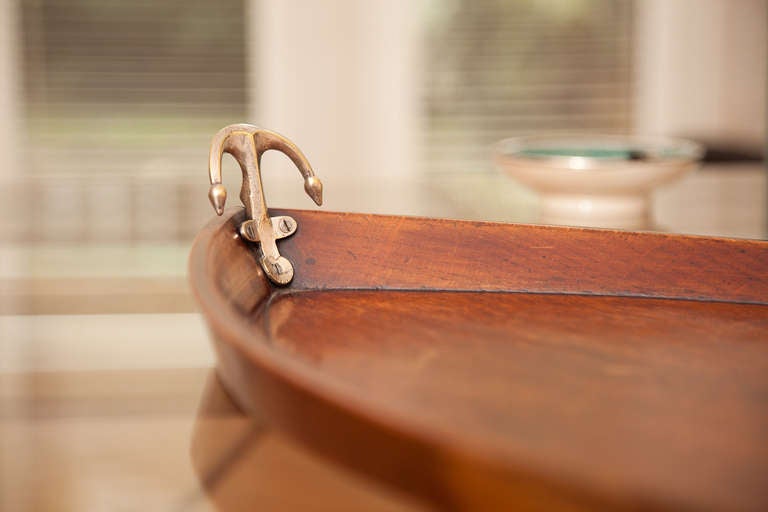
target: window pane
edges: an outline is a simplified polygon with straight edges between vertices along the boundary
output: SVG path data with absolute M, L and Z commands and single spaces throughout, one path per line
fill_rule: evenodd
M 187 204 L 187 198 L 205 198 L 204 168 L 211 134 L 226 124 L 243 119 L 246 110 L 245 7 L 243 0 L 225 0 L 216 2 L 87 0 L 40 0 L 21 3 L 25 122 L 27 134 L 25 189 L 30 197 L 40 193 L 44 199 L 22 236 L 28 240 L 171 240 L 190 237 L 200 227 L 204 210 Z M 178 179 L 193 174 L 198 180 Z M 188 189 L 200 182 L 193 195 Z

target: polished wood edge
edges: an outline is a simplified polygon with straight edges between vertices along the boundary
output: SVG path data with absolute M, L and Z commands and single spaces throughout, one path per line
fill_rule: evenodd
M 214 218 L 195 237 L 188 262 L 188 273 L 192 294 L 200 306 L 209 306 L 223 302 L 234 306 L 242 314 L 246 314 L 256 309 L 263 300 L 272 292 L 273 288 L 267 279 L 258 263 L 257 247 L 241 238 L 236 232 L 243 215 L 242 207 L 227 209 L 224 215 Z
M 579 481 L 578 475 L 561 475 L 521 460 L 515 465 L 482 443 L 472 444 L 393 415 L 346 393 L 342 385 L 323 379 L 318 371 L 270 348 L 264 318 L 268 298 L 295 291 L 337 288 L 424 290 L 419 274 L 428 280 L 427 290 L 473 290 L 473 280 L 479 280 L 480 290 L 615 295 L 765 303 L 765 271 L 768 243 L 673 235 L 534 226 L 524 226 L 350 214 L 285 211 L 300 222 L 295 236 L 281 242 L 281 249 L 297 266 L 296 279 L 288 288 L 277 289 L 271 286 L 256 263 L 254 246 L 247 246 L 233 234 L 242 212 L 235 210 L 210 223 L 197 238 L 189 261 L 191 286 L 212 332 L 222 380 L 240 406 L 249 413 L 267 417 L 276 426 L 310 448 L 347 465 L 447 509 L 477 509 L 498 504 L 534 510 L 566 509 L 571 510 L 653 508 L 675 510 L 678 504 L 649 502 L 613 489 L 597 489 Z M 499 258 L 503 266 L 451 268 L 451 258 Z M 397 257 L 422 258 L 413 277 L 401 271 L 409 263 Z M 620 263 L 612 266 L 610 258 L 588 258 L 602 239 L 601 248 Z M 661 270 L 643 263 L 638 277 L 634 262 L 643 255 Z M 442 258 L 437 248 L 451 242 L 457 250 Z M 684 269 L 694 269 L 695 278 L 678 277 Z M 558 243 L 571 250 L 564 255 L 557 253 Z M 536 261 L 536 251 L 544 251 L 544 262 Z M 375 454 L 359 450 L 360 446 L 371 447 Z M 514 254 L 506 260 L 500 256 L 509 250 Z M 739 271 L 728 271 L 729 264 Z
M 294 263 L 296 275 L 290 289 L 355 289 L 473 291 L 604 295 L 768 304 L 768 242 L 646 232 L 634 232 L 551 226 L 508 224 L 344 213 L 277 210 L 274 214 L 289 214 L 297 220 L 299 227 L 295 235 L 281 242 L 281 252 Z

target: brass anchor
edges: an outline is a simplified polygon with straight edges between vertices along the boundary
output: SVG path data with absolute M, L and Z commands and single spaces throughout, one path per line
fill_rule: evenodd
M 286 138 L 274 132 L 262 129 L 250 124 L 234 124 L 221 129 L 214 137 L 211 144 L 209 162 L 210 187 L 209 198 L 218 215 L 222 215 L 227 195 L 226 189 L 222 184 L 221 160 L 224 153 L 232 154 L 240 166 L 243 178 L 240 198 L 245 207 L 246 219 L 239 227 L 239 234 L 250 242 L 260 242 L 260 263 L 268 278 L 277 285 L 287 285 L 294 276 L 293 264 L 279 253 L 276 240 L 291 236 L 297 229 L 297 222 L 290 216 L 269 217 L 265 201 L 260 170 L 261 155 L 268 150 L 277 150 L 287 155 L 297 167 L 304 179 L 304 189 L 318 206 L 322 205 L 322 183 L 315 175 L 308 161 L 299 148 Z

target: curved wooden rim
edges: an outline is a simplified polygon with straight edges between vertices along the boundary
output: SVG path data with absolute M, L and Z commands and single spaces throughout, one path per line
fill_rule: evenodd
M 297 211 L 272 211 L 272 215 L 292 215 L 301 225 L 295 236 L 281 243 L 281 252 L 296 265 L 296 279 L 288 289 L 274 289 L 257 265 L 253 249 L 233 235 L 242 210 L 231 210 L 213 221 L 196 237 L 189 262 L 191 286 L 215 339 L 221 378 L 244 409 L 265 414 L 275 425 L 308 446 L 336 460 L 446 508 L 477 508 L 489 503 L 526 504 L 536 509 L 571 508 L 637 508 L 640 497 L 628 495 L 626 489 L 597 488 L 590 482 L 521 460 L 514 464 L 488 446 L 468 441 L 392 414 L 347 393 L 308 366 L 268 347 L 263 321 L 264 306 L 270 298 L 297 291 L 338 289 L 467 290 L 631 296 L 767 304 L 768 242 L 540 226 L 525 226 L 427 219 Z M 476 261 L 479 266 L 453 269 L 434 247 L 457 247 L 449 256 L 457 261 Z M 648 259 L 639 272 L 627 273 L 628 264 L 621 258 L 631 253 L 634 259 L 643 252 Z M 419 243 L 421 256 L 433 249 L 434 260 L 415 259 L 407 248 Z M 238 255 L 235 266 L 221 267 L 222 252 Z M 601 257 L 588 258 L 596 240 L 603 240 Z M 679 504 L 642 502 L 655 508 L 677 509 Z M 488 264 L 495 260 L 502 261 L 497 268 Z

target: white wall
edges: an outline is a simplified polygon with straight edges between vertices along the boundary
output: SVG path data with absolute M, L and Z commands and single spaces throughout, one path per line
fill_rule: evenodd
M 420 128 L 419 93 L 421 80 L 419 76 L 419 14 L 413 3 L 406 0 L 326 0 L 319 2 L 300 0 L 251 0 L 249 17 L 251 112 L 251 122 L 285 134 L 301 147 L 326 185 L 326 196 L 332 209 L 346 209 L 338 193 L 341 189 L 355 191 L 354 182 L 371 178 L 383 183 L 388 176 L 413 176 L 417 170 Z M 274 174 L 296 174 L 285 159 L 267 155 L 265 159 L 266 181 Z M 267 190 L 267 194 L 280 196 L 280 192 Z M 300 193 L 301 185 L 298 181 L 294 188 Z
M 699 137 L 763 149 L 766 137 L 766 26 L 768 19 L 768 3 L 763 0 L 639 0 L 637 4 L 635 38 L 637 51 L 635 128 L 638 133 Z

